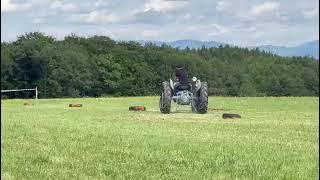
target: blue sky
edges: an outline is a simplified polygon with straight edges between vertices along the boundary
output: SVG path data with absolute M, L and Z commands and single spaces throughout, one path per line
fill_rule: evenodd
M 128 1 L 120 0 L 1 0 L 1 41 L 15 40 L 18 35 L 33 31 L 39 31 L 55 37 L 60 40 L 66 35 L 73 33 L 83 36 L 104 35 L 116 40 L 154 40 L 171 41 L 181 39 L 191 39 L 209 41 L 218 41 L 243 46 L 268 45 L 266 44 L 289 46 L 297 45 L 305 42 L 319 39 L 319 0 L 281 0 L 277 1 L 247 0 L 132 0 Z

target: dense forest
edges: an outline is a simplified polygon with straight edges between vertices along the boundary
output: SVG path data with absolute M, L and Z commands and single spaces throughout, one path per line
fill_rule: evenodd
M 81 37 L 72 34 L 59 41 L 54 38 L 38 32 L 32 32 L 19 37 L 14 42 L 1 42 L 1 89 L 33 88 L 38 86 L 40 98 L 71 97 L 127 96 L 158 95 L 161 91 L 161 82 L 173 77 L 175 65 L 183 65 L 188 72 L 190 77 L 195 76 L 209 84 L 209 94 L 216 96 L 319 96 L 319 62 L 310 57 L 282 57 L 265 52 L 261 52 L 257 49 L 250 50 L 246 48 L 223 46 L 217 48 L 185 49 L 176 49 L 166 45 L 158 46 L 151 44 L 147 44 L 143 46 L 136 42 L 130 41 L 117 42 L 105 36 Z M 18 95 L 10 92 L 7 96 Z

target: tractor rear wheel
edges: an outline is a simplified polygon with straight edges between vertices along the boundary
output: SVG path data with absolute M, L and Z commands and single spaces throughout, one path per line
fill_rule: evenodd
M 161 95 L 159 104 L 161 113 L 168 114 L 170 113 L 171 106 L 172 94 L 172 90 L 171 90 L 169 82 L 165 81 L 167 82 L 163 82 L 163 91 Z
M 199 89 L 197 101 L 197 109 L 198 113 L 202 113 L 201 114 L 207 113 L 208 105 L 208 86 L 207 82 L 202 82 L 201 84 L 201 88 Z

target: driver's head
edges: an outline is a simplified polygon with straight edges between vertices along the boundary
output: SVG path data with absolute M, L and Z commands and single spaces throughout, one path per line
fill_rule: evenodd
M 175 69 L 175 74 L 178 79 L 183 73 L 183 71 L 184 71 L 182 66 L 181 65 L 177 65 Z
M 176 70 L 183 70 L 183 69 L 182 65 L 177 65 L 176 68 Z

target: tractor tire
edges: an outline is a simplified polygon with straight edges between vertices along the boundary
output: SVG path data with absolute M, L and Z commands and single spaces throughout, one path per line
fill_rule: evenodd
M 191 108 L 192 112 L 196 113 L 197 111 L 196 107 L 193 107 L 191 104 Z
M 202 82 L 201 84 L 201 88 L 199 89 L 197 101 L 197 112 L 201 114 L 203 114 L 207 113 L 208 105 L 208 86 L 207 82 Z
M 172 90 L 171 90 L 169 82 L 165 81 L 167 82 L 163 82 L 163 90 L 162 94 L 160 98 L 159 104 L 161 113 L 168 114 L 170 113 L 171 107 L 172 94 Z
M 191 101 L 191 108 L 192 112 L 196 113 L 197 111 L 197 102 L 195 98 L 192 103 Z

